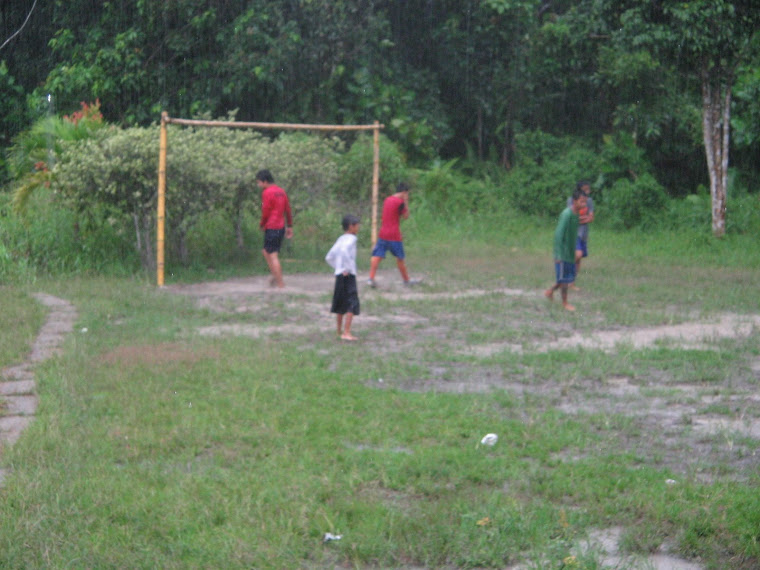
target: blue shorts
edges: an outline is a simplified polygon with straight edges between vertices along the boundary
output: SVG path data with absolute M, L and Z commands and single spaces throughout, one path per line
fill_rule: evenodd
M 282 241 L 285 235 L 285 228 L 283 228 L 278 230 L 266 229 L 264 235 L 264 242 L 263 249 L 268 253 L 272 253 L 279 252 L 281 247 Z
M 386 251 L 390 251 L 396 258 L 403 260 L 405 257 L 403 242 L 399 241 L 393 241 L 378 239 L 378 240 L 372 252 L 372 256 L 375 257 L 385 258 Z
M 555 266 L 556 283 L 566 284 L 573 283 L 575 279 L 575 274 L 576 266 L 574 262 L 556 261 Z
M 582 253 L 582 257 L 584 258 L 588 256 L 587 245 L 587 241 L 582 239 L 579 237 L 576 242 L 576 251 L 581 251 Z

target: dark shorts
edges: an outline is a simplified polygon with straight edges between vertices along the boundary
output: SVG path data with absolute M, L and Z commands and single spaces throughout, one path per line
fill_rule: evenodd
M 574 262 L 555 261 L 555 267 L 556 283 L 561 283 L 566 284 L 573 283 L 575 279 L 575 271 L 576 267 Z
M 264 244 L 263 249 L 268 253 L 272 253 L 279 252 L 285 235 L 285 228 L 277 230 L 267 229 L 264 234 Z
M 360 315 L 360 306 L 356 279 L 356 275 L 337 275 L 335 281 L 335 286 L 331 309 L 331 313 L 343 314 L 350 313 L 356 315 Z
M 390 251 L 396 258 L 403 260 L 405 257 L 403 242 L 399 241 L 393 241 L 378 239 L 376 244 L 372 252 L 372 256 L 375 257 L 385 258 L 386 251 Z
M 576 242 L 576 251 L 581 251 L 582 253 L 582 257 L 584 258 L 588 256 L 587 243 L 587 241 L 582 239 L 579 237 Z

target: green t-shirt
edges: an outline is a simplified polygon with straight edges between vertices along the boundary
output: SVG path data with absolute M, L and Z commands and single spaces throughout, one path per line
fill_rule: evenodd
M 555 232 L 553 253 L 554 259 L 569 262 L 575 262 L 575 251 L 576 241 L 579 223 L 579 218 L 569 206 L 561 214 Z

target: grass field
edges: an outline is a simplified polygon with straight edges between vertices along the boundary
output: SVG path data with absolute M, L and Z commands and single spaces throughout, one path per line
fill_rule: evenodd
M 406 244 L 412 274 L 425 276 L 425 285 L 408 290 L 399 286 L 392 259 L 383 263 L 379 290 L 361 289 L 362 314 L 355 319 L 356 344 L 337 342 L 329 306 L 331 276 L 322 261 L 284 263 L 292 286 L 283 295 L 262 289 L 263 276 L 207 287 L 178 278 L 162 291 L 146 279 L 74 278 L 3 288 L 0 327 L 21 333 L 0 343 L 0 368 L 22 361 L 45 312 L 30 295 L 41 290 L 74 303 L 80 316 L 60 355 L 35 367 L 40 404 L 36 419 L 14 446 L 3 449 L 0 461 L 7 474 L 0 492 L 0 568 L 652 568 L 652 555 L 664 555 L 708 569 L 760 567 L 760 403 L 760 352 L 757 329 L 760 254 L 748 236 L 723 240 L 662 234 L 652 236 L 592 230 L 589 258 L 571 300 L 579 310 L 571 314 L 541 296 L 552 280 L 550 227 L 512 222 L 494 233 L 485 228 L 445 227 L 411 219 Z M 720 321 L 724 328 L 685 338 L 664 334 L 688 325 L 706 331 Z M 615 333 L 625 340 L 603 349 L 581 341 Z M 479 444 L 486 432 L 500 437 L 493 447 Z M 602 536 L 616 536 L 616 553 L 606 548 Z M 366 273 L 369 252 L 365 247 L 359 267 Z M 660 332 L 642 345 L 630 340 Z M 342 539 L 323 543 L 327 531 Z

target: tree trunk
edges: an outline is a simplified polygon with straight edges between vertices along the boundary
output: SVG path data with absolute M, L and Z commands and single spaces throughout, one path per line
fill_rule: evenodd
M 702 72 L 702 97 L 703 135 L 710 180 L 712 216 L 712 231 L 717 238 L 725 235 L 726 220 L 727 180 L 729 156 L 731 85 L 730 81 L 717 79 L 710 76 L 710 71 L 705 67 Z

